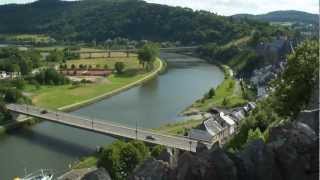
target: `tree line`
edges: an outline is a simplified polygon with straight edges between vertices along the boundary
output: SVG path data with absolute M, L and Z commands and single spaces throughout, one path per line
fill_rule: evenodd
M 246 19 L 240 20 L 235 20 L 231 17 L 226 17 L 205 11 L 193 11 L 192 9 L 147 3 L 139 0 L 106 1 L 96 0 L 86 0 L 78 2 L 71 2 L 55 0 L 40 0 L 30 4 L 15 6 L 17 5 L 6 5 L 0 6 L 0 13 L 2 17 L 0 20 L 0 33 L 17 33 L 46 34 L 58 40 L 63 41 L 107 42 L 108 39 L 113 39 L 119 37 L 135 40 L 148 40 L 161 42 L 166 41 L 174 42 L 179 41 L 185 44 L 197 44 L 209 42 L 223 43 L 250 33 L 251 29 L 258 25 L 255 21 Z

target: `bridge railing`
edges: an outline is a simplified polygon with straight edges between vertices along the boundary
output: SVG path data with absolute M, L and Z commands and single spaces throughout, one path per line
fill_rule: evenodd
M 133 132 L 137 131 L 139 133 L 143 133 L 157 136 L 166 137 L 173 139 L 185 141 L 189 141 L 193 143 L 197 143 L 198 141 L 191 139 L 187 136 L 176 135 L 164 133 L 156 130 L 139 127 L 128 126 L 120 123 L 112 122 L 99 119 L 96 118 L 92 119 L 85 117 L 80 117 L 76 115 L 71 114 L 62 112 L 47 110 L 46 114 L 42 114 L 43 108 L 39 108 L 34 106 L 24 105 L 9 105 L 8 107 L 14 111 L 21 112 L 33 116 L 54 121 L 65 124 L 77 126 L 82 128 L 95 130 L 96 129 L 103 129 L 113 131 L 112 127 L 116 127 L 123 130 L 126 129 L 131 131 L 131 137 Z M 112 133 L 117 134 L 117 131 Z

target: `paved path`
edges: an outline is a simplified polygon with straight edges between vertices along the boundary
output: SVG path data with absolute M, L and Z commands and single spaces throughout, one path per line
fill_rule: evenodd
M 62 124 L 91 131 L 108 135 L 115 137 L 120 137 L 130 139 L 135 139 L 154 144 L 162 145 L 183 150 L 195 152 L 198 141 L 189 139 L 189 138 L 182 136 L 173 136 L 149 130 L 138 128 L 129 127 L 119 124 L 109 122 L 105 121 L 95 121 L 81 117 L 61 112 L 55 111 L 46 110 L 33 106 L 27 105 L 9 104 L 7 106 L 8 110 L 15 113 L 22 114 Z M 205 144 L 209 146 L 209 143 L 203 143 Z

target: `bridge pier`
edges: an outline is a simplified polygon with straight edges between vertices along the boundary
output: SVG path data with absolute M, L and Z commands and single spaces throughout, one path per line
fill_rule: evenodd
M 24 115 L 17 113 L 11 111 L 10 113 L 13 120 L 14 121 L 21 122 L 26 120 L 30 118 L 29 116 Z

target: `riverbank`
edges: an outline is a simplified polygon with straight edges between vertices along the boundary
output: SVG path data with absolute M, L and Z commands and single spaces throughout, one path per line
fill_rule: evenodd
M 57 108 L 58 110 L 63 111 L 72 111 L 78 109 L 82 107 L 96 102 L 112 96 L 122 92 L 136 86 L 141 84 L 154 78 L 160 73 L 162 72 L 165 67 L 163 64 L 162 60 L 158 58 L 155 63 L 156 68 L 151 72 L 136 79 L 128 84 L 117 88 L 112 89 L 111 88 L 109 92 L 106 92 L 102 94 L 85 100 L 68 105 Z
M 155 63 L 155 69 L 151 72 L 142 75 L 138 75 L 134 78 L 123 80 L 122 82 L 118 83 L 110 88 L 106 88 L 104 91 L 102 90 L 103 93 L 98 94 L 90 94 L 96 96 L 85 99 L 81 101 L 66 105 L 59 107 L 55 104 L 52 106 L 41 106 L 41 104 L 34 103 L 39 106 L 49 108 L 56 109 L 62 111 L 69 112 L 99 101 L 104 99 L 115 95 L 131 88 L 137 86 L 154 78 L 159 74 L 165 71 L 166 63 L 162 61 L 159 57 Z M 11 122 L 7 124 L 0 125 L 0 134 L 3 134 L 10 130 L 24 126 L 30 124 L 30 120 L 34 118 L 28 118 L 27 120 L 21 121 Z M 53 94 L 48 93 L 44 98 L 49 101 L 50 97 L 47 96 L 53 96 L 53 98 L 57 100 L 53 102 L 60 102 L 64 100 L 69 97 L 63 97 L 63 92 L 60 96 L 58 93 L 63 91 L 63 89 L 58 89 L 62 87 L 57 87 L 57 91 Z M 115 81 L 120 80 L 121 76 L 118 80 L 116 76 L 110 77 Z M 68 86 L 61 86 L 64 88 L 68 88 L 69 84 Z M 105 85 L 111 85 L 106 83 Z M 94 88 L 100 88 L 99 86 Z M 35 124 L 32 121 L 31 124 Z M 88 88 L 87 86 L 83 88 Z M 57 93 L 58 95 L 53 95 Z
M 241 89 L 239 81 L 235 79 L 233 70 L 229 67 L 230 66 L 219 64 L 215 64 L 223 70 L 225 77 L 222 83 L 217 86 L 217 87 L 212 89 L 214 93 L 209 98 L 210 94 L 204 94 L 204 97 L 196 101 L 182 112 L 181 113 L 182 115 L 189 114 L 189 112 L 196 110 L 194 109 L 201 111 L 208 111 L 211 107 L 228 108 L 233 108 L 247 103 L 247 100 L 243 98 L 243 93 Z
M 90 84 L 83 85 L 78 87 L 75 87 L 71 85 L 55 86 L 42 87 L 40 90 L 30 91 L 34 94 L 32 98 L 33 103 L 37 106 L 51 109 L 55 109 L 63 111 L 70 111 L 75 110 L 103 99 L 114 95 L 128 89 L 140 84 L 153 78 L 162 71 L 163 65 L 162 60 L 158 59 L 155 62 L 155 68 L 152 72 L 144 73 L 127 74 L 125 73 L 121 75 L 114 74 L 105 79 L 101 82 Z

